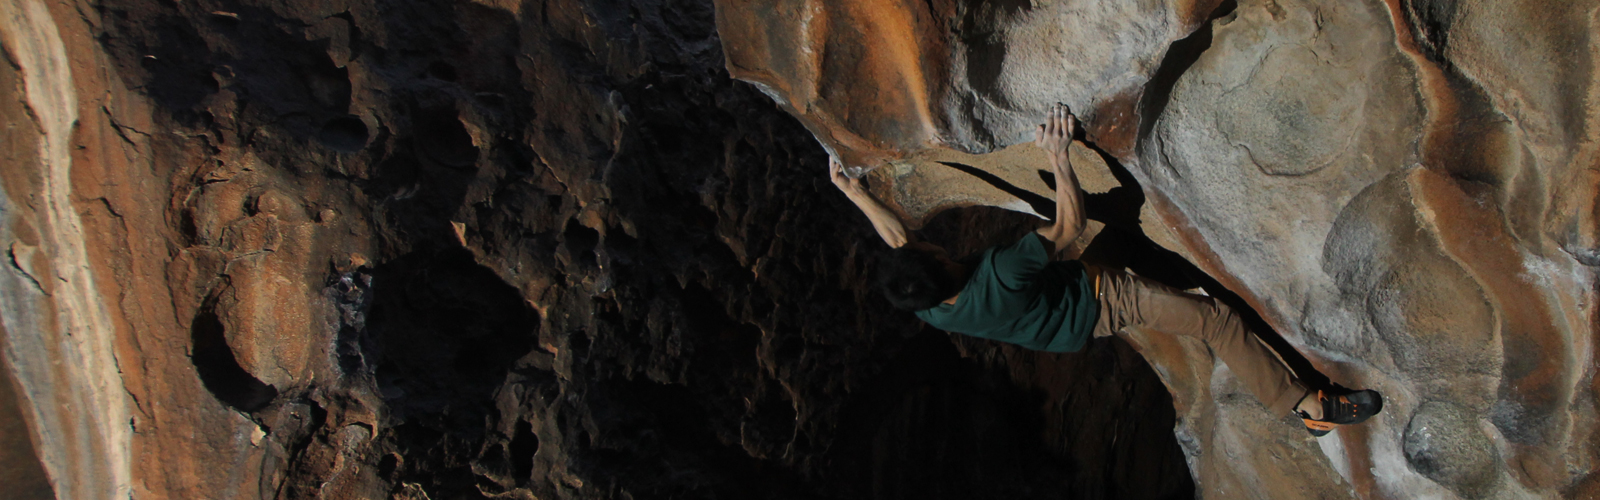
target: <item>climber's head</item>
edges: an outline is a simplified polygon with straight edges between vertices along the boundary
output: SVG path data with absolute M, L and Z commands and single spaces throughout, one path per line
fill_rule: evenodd
M 893 250 L 880 263 L 877 278 L 877 285 L 894 307 L 903 310 L 913 311 L 931 308 L 959 293 L 966 280 L 966 271 L 964 266 L 951 260 L 947 251 L 940 246 L 924 242 L 908 244 Z

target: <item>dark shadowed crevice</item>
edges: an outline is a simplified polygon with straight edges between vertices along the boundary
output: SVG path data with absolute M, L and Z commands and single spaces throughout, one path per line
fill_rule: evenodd
M 323 144 L 337 151 L 349 153 L 357 152 L 364 148 L 368 139 L 368 128 L 360 118 L 355 116 L 345 116 L 330 120 L 324 124 L 318 135 L 318 140 Z
M 417 142 L 423 154 L 443 165 L 451 167 L 471 167 L 479 157 L 479 151 L 462 123 L 457 110 L 452 107 L 441 108 L 426 110 L 421 113 L 417 125 Z
M 1448 60 L 1443 55 L 1448 46 L 1450 30 L 1457 16 L 1457 0 L 1415 0 L 1402 3 L 1405 7 L 1406 21 L 1411 25 L 1413 34 L 1422 52 L 1431 62 L 1448 64 Z
M 399 469 L 400 457 L 396 454 L 390 453 L 382 456 L 379 461 L 377 472 L 380 478 L 389 478 Z
M 1146 86 L 1137 110 L 1140 117 L 1137 148 L 1142 148 L 1155 122 L 1162 115 L 1170 100 L 1172 90 L 1178 81 L 1212 44 L 1213 34 L 1213 21 L 1231 14 L 1237 7 L 1237 0 L 1226 0 L 1217 7 L 1203 24 L 1191 35 L 1172 44 L 1159 67 Z
M 261 409 L 277 397 L 278 391 L 275 387 L 264 383 L 242 368 L 226 341 L 225 327 L 213 310 L 215 304 L 207 304 L 195 318 L 191 326 L 192 342 L 191 360 L 204 386 L 219 400 L 240 411 L 248 413 Z
M 435 61 L 429 65 L 426 74 L 430 77 L 447 82 L 455 82 L 458 78 L 458 74 L 455 67 L 443 61 Z
M 480 450 L 488 436 L 484 424 L 502 418 L 494 406 L 494 394 L 516 362 L 532 349 L 539 324 L 538 315 L 519 293 L 491 270 L 478 264 L 470 253 L 460 248 L 439 249 L 427 245 L 372 269 L 370 305 L 367 310 L 360 357 L 373 368 L 373 376 L 392 419 L 385 432 L 403 457 L 443 457 L 455 450 Z M 469 464 L 453 460 L 408 460 L 398 465 L 397 477 L 418 483 L 444 499 L 476 494 L 478 479 Z
M 519 485 L 526 485 L 533 475 L 534 457 L 539 450 L 540 444 L 538 437 L 533 431 L 531 424 L 525 420 L 518 420 L 507 451 L 510 457 L 513 468 L 512 472 Z
M 371 301 L 371 276 L 364 269 L 331 277 L 324 290 L 324 297 L 332 304 L 339 314 L 338 324 L 339 328 L 335 338 L 335 353 L 338 366 L 346 376 L 361 377 L 369 373 L 370 367 L 363 358 L 363 346 L 366 317 Z
M 207 54 L 197 54 L 192 48 L 206 46 L 205 40 L 191 26 L 169 17 L 161 20 L 160 24 L 168 28 L 152 32 L 133 49 L 149 55 L 136 58 L 118 58 L 122 61 L 138 61 L 138 69 L 123 67 L 123 74 L 136 74 L 147 78 L 148 83 L 144 88 L 150 97 L 159 105 L 175 111 L 190 109 L 218 90 L 219 84 L 213 76 L 209 62 L 205 60 Z
M 591 267 L 597 264 L 597 255 L 595 250 L 600 240 L 599 231 L 584 226 L 575 219 L 570 219 L 567 224 L 562 234 L 560 242 L 572 264 L 587 267 Z

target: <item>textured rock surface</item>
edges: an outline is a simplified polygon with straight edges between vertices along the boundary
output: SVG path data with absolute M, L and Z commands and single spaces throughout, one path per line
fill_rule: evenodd
M 42 494 L 41 472 L 60 498 L 815 498 L 1189 498 L 1503 498 L 1598 495 L 1593 339 L 1600 238 L 1593 73 L 1594 2 L 1309 1 L 1175 2 L 711 2 L 652 0 L 413 2 L 22 0 L 0 4 L 5 265 L 0 310 L 15 400 L 0 392 L 0 430 L 29 428 L 32 448 L 2 456 L 20 494 Z M 1377 387 L 1392 399 L 1382 418 L 1317 441 L 1261 409 L 1199 343 L 1141 331 L 1067 356 L 1033 353 L 930 331 L 894 313 L 865 286 L 878 246 L 865 222 L 821 177 L 827 150 L 872 171 L 874 187 L 935 239 L 968 252 L 1026 231 L 1034 217 L 970 204 L 1047 214 L 1050 181 L 1021 139 L 1044 103 L 1070 103 L 1087 118 L 1088 142 L 1076 150 L 1094 223 L 1082 256 L 1253 307 L 1308 359 L 1289 359 L 1346 384 Z
M 0 429 L 31 428 L 39 462 L 60 498 L 1033 498 L 1188 498 L 1194 489 L 1173 428 L 1172 403 L 1155 373 L 1125 341 L 1099 341 L 1080 354 L 1044 355 L 951 337 L 894 314 L 865 284 L 878 248 L 868 227 L 821 175 L 826 155 L 808 131 L 752 86 L 729 78 L 709 1 L 478 2 L 21 0 L 2 9 L 6 65 L 0 65 L 5 142 L 5 357 L 15 378 L 22 419 L 0 412 Z M 968 251 L 1018 235 L 1033 218 L 1003 211 L 976 209 L 945 214 L 927 224 L 930 234 Z
M 1597 6 L 1594 2 L 1316 1 L 1268 0 L 1219 3 L 1207 22 L 1166 24 L 1171 30 L 1079 29 L 1101 16 L 1099 2 L 878 2 L 875 12 L 908 12 L 931 37 L 909 52 L 892 46 L 817 42 L 867 36 L 816 20 L 862 17 L 824 2 L 728 2 L 719 3 L 731 71 L 763 86 L 856 166 L 874 169 L 872 176 L 908 217 L 924 218 L 942 208 L 977 203 L 1016 207 L 1049 187 L 1007 164 L 1021 125 L 1055 99 L 1085 111 L 1087 139 L 1125 168 L 1150 199 L 1136 221 L 1124 205 L 1097 210 L 1109 227 L 1138 232 L 1184 255 L 1251 306 L 1310 359 L 1290 363 L 1315 367 L 1339 383 L 1377 388 L 1390 397 L 1384 414 L 1370 424 L 1315 441 L 1273 424 L 1198 344 L 1139 333 L 1131 336 L 1173 392 L 1181 421 L 1177 429 L 1201 492 L 1207 497 L 1314 498 L 1508 498 L 1597 495 L 1594 368 L 1597 163 L 1593 108 Z M 938 60 L 919 67 L 961 67 L 975 50 L 997 45 L 1006 54 L 990 75 L 1002 91 L 969 86 L 970 72 L 922 73 L 922 86 L 950 99 L 919 108 L 896 104 L 905 76 L 865 83 L 908 53 Z M 952 99 L 1019 94 L 1005 120 L 977 121 Z M 1013 186 L 951 174 L 937 157 L 992 152 L 970 161 Z M 1132 92 L 1106 92 L 1103 81 L 1074 73 L 1085 66 L 1128 77 Z M 1135 52 L 1124 57 L 1100 58 L 1066 54 L 1040 61 L 1026 55 L 1069 45 L 1082 54 Z M 1171 19 L 1207 19 L 1176 5 L 1151 8 Z M 879 127 L 876 123 L 932 124 L 913 133 Z M 750 29 L 759 17 L 785 27 L 767 31 Z M 986 19 L 981 37 L 973 37 L 972 19 Z M 1049 30 L 1074 36 L 1020 36 Z
M 129 483 L 129 438 L 127 402 L 113 357 L 116 339 L 102 286 L 91 270 L 95 248 L 90 237 L 95 228 L 84 220 L 75 199 L 73 163 L 78 152 L 73 147 L 80 110 L 68 50 L 51 13 L 42 2 L 23 1 L 0 5 L 0 38 L 9 63 L 0 75 L 6 102 L 0 105 L 6 123 L 0 208 L 5 214 L 6 245 L 10 263 L 0 275 L 0 313 L 7 338 L 2 346 L 14 381 L 22 383 L 16 400 L 23 422 L 31 422 L 31 440 L 43 470 L 48 470 L 57 494 L 65 498 L 126 496 Z M 27 465 L 19 465 L 21 471 L 38 470 Z
M 872 167 L 934 145 L 969 152 L 982 152 L 1023 141 L 1037 120 L 1033 111 L 1059 101 L 1075 105 L 1135 97 L 1156 67 L 1166 46 L 1191 32 L 1216 6 L 1216 0 L 1185 0 L 1130 2 L 1040 2 L 1005 0 L 967 2 L 823 1 L 721 2 L 718 23 L 726 48 L 729 69 L 735 77 L 757 83 L 815 132 L 826 147 L 853 166 Z M 1105 116 L 1103 122 L 1136 123 L 1126 116 Z

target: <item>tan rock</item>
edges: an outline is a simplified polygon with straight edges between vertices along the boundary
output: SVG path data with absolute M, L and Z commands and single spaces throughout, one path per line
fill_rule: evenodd
M 1236 498 L 1241 490 L 1271 498 L 1343 496 L 1502 498 L 1570 492 L 1593 473 L 1591 367 L 1595 215 L 1595 112 L 1583 96 L 1593 96 L 1595 6 L 1590 2 L 1332 2 L 1279 0 L 1241 3 L 1188 40 L 1172 43 L 1190 32 L 1210 7 L 1156 6 L 1146 11 L 1104 11 L 1076 2 L 945 5 L 883 2 L 873 9 L 812 2 L 718 3 L 729 68 L 737 77 L 756 83 L 805 124 L 834 155 L 873 171 L 878 191 L 917 221 L 944 208 L 980 204 L 1030 211 L 1023 198 L 1001 194 L 976 178 L 930 165 L 928 160 L 1024 143 L 1023 132 L 1047 102 L 1066 101 L 1083 114 L 1092 139 L 1127 166 L 1147 194 L 1155 216 L 1140 219 L 1153 239 L 1183 254 L 1250 303 L 1336 383 L 1377 388 L 1389 397 L 1385 412 L 1372 422 L 1310 443 L 1293 432 L 1255 433 L 1266 422 L 1224 377 L 1213 377 L 1205 351 L 1134 335 L 1176 396 L 1193 472 L 1207 497 Z M 1028 191 L 1044 194 L 1008 149 L 968 163 Z M 917 44 L 879 43 L 892 28 Z M 1158 29 L 1133 29 L 1152 19 L 1168 21 Z M 946 32 L 932 19 L 957 19 Z

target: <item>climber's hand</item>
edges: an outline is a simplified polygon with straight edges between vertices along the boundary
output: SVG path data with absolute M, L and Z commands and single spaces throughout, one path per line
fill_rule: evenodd
M 1035 131 L 1035 144 L 1042 149 L 1054 159 L 1058 157 L 1064 157 L 1076 131 L 1076 119 L 1066 105 L 1059 103 L 1050 107 L 1046 116 L 1046 123 L 1038 126 Z
M 843 173 L 843 166 L 836 159 L 830 158 L 829 163 L 829 171 L 831 180 L 839 189 L 847 194 L 852 194 L 862 191 L 863 187 L 861 179 L 851 178 Z

